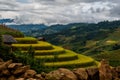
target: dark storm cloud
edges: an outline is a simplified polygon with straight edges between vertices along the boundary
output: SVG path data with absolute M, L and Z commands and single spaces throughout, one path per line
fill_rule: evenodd
M 115 17 L 120 18 L 120 5 L 117 5 L 110 10 L 110 15 L 111 17 Z

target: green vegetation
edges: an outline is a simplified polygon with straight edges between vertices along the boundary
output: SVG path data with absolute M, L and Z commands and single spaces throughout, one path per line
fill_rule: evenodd
M 118 49 L 120 49 L 120 45 L 118 41 L 111 41 L 105 40 L 107 41 L 103 41 L 101 44 L 101 42 L 96 45 L 90 47 L 88 48 L 87 46 L 87 50 L 85 50 L 82 54 L 90 56 L 94 58 L 95 60 L 100 61 L 101 59 L 105 59 L 109 60 L 109 61 L 111 65 L 112 66 L 116 66 L 120 65 L 120 59 L 119 61 L 120 57 L 120 53 L 119 55 L 120 50 Z
M 0 25 L 0 33 L 1 35 L 6 34 L 13 35 L 11 36 L 18 37 L 24 37 L 23 33 L 20 32 L 20 31 L 13 29 L 10 28 L 4 25 Z
M 28 49 L 27 53 L 31 56 L 30 57 L 34 58 L 35 52 L 34 48 L 33 48 L 31 45 Z
M 12 59 L 14 61 L 12 62 L 19 63 L 23 63 L 25 65 L 30 65 L 32 69 L 36 70 L 38 73 L 42 72 L 42 70 L 43 72 L 46 67 L 44 67 L 44 63 L 43 65 L 44 61 L 40 61 L 32 57 L 31 54 L 27 53 L 25 54 L 20 51 L 21 50 L 17 50 L 14 52 L 10 53 L 10 47 L 4 45 L 3 47 L 2 45 L 2 49 L 0 46 L 0 52 L 3 52 L 1 53 L 0 54 L 0 58 L 1 58 L 5 61 Z
M 102 59 L 106 59 L 109 60 L 109 61 L 112 66 L 116 66 L 120 65 L 120 49 L 116 50 L 110 51 L 104 51 L 98 54 L 93 56 L 93 58 L 94 58 L 99 61 Z
M 4 45 L 3 44 L 3 41 L 1 33 L 0 35 L 0 46 Z

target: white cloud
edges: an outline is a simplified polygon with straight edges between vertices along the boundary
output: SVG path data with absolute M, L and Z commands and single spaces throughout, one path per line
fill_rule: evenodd
M 9 0 L 11 1 L 5 0 L 0 0 L 0 13 L 1 17 L 0 18 L 12 18 L 16 20 L 14 21 L 18 24 L 38 23 L 53 24 L 60 23 L 65 24 L 63 23 L 81 22 L 97 22 L 103 20 L 109 20 L 116 19 L 120 18 L 119 16 L 116 17 L 120 12 L 119 8 L 118 3 L 119 5 L 118 0 L 99 0 L 27 0 L 26 2 L 18 0 Z M 113 12 L 116 11 L 116 14 Z

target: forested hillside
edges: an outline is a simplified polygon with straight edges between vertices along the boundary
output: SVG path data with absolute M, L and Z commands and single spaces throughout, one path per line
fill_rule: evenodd
M 105 22 L 100 22 L 96 24 L 92 24 L 92 23 L 90 24 L 86 23 L 82 24 L 82 22 L 80 25 L 80 23 L 73 25 L 66 29 L 61 31 L 61 32 L 53 34 L 48 35 L 44 35 L 45 38 L 49 41 L 53 43 L 59 45 L 60 43 L 60 45 L 62 44 L 66 46 L 68 45 L 69 46 L 73 49 L 76 45 L 76 47 L 85 46 L 87 42 L 91 40 L 96 41 L 104 40 L 104 39 L 113 35 L 113 32 L 115 35 L 114 31 L 116 31 L 116 29 L 120 27 L 120 21 L 111 21 L 113 22 L 103 21 Z
M 96 24 L 85 24 L 83 25 L 77 24 L 71 27 L 69 28 L 71 29 L 67 29 L 55 34 L 45 35 L 44 36 L 48 41 L 54 44 L 63 46 L 65 48 L 70 49 L 78 53 L 86 55 L 91 56 L 97 60 L 99 61 L 100 60 L 104 58 L 109 60 L 111 65 L 115 66 L 120 65 L 120 59 L 119 61 L 120 56 L 119 51 L 120 53 L 120 21 L 114 21 L 108 22 L 110 21 L 103 21 L 105 22 L 100 22 Z

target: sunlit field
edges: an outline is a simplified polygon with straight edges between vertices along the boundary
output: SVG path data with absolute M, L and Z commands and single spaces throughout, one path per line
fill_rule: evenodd
M 45 61 L 44 65 L 48 67 L 83 67 L 96 66 L 96 64 L 95 60 L 89 57 L 79 54 L 76 53 L 72 51 L 68 50 L 65 49 L 61 47 L 55 46 L 47 42 L 43 41 L 39 41 L 35 38 L 30 37 L 27 37 L 23 38 L 14 38 L 19 42 L 15 44 L 12 44 L 13 50 L 18 49 L 23 50 L 21 51 L 25 54 L 30 46 L 35 50 L 35 52 L 34 57 L 39 60 L 43 60 Z

